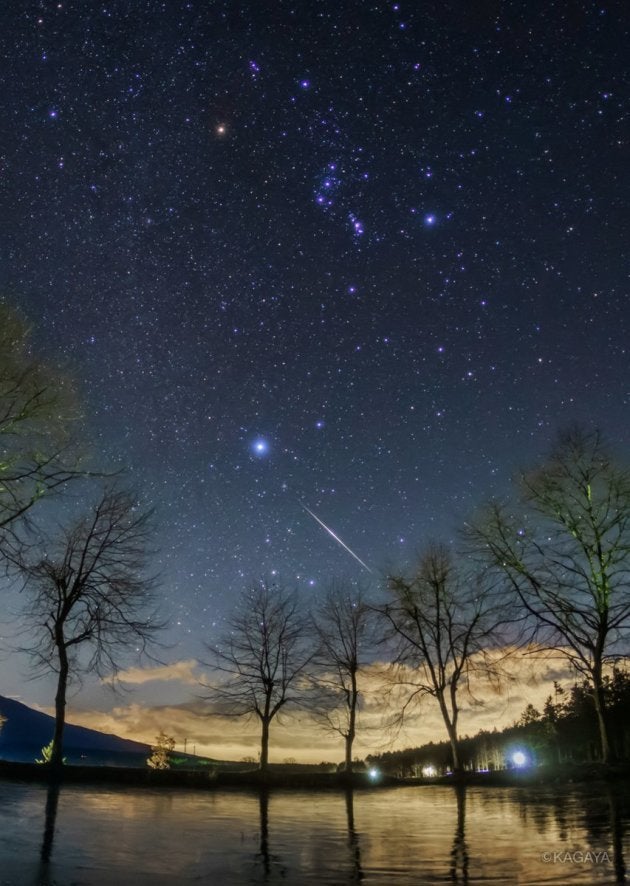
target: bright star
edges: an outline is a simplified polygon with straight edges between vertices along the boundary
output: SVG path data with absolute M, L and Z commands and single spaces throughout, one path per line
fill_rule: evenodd
M 349 213 L 349 217 L 352 227 L 355 236 L 360 236 L 364 233 L 364 229 L 363 224 L 353 213 Z
M 269 450 L 269 445 L 267 441 L 262 438 L 258 438 L 253 442 L 252 447 L 254 454 L 261 457 L 267 454 Z

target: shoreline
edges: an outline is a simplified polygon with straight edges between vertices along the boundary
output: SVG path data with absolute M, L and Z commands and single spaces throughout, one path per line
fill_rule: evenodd
M 126 767 L 67 765 L 57 772 L 42 764 L 0 761 L 0 779 L 55 784 L 127 785 L 136 787 L 217 790 L 237 788 L 256 789 L 360 790 L 411 786 L 420 788 L 432 786 L 502 788 L 577 785 L 596 782 L 610 783 L 630 779 L 630 765 L 576 764 L 551 767 L 540 767 L 524 770 L 506 770 L 490 772 L 464 772 L 456 775 L 421 778 L 400 778 L 383 774 L 372 776 L 367 772 L 354 772 L 349 776 L 344 772 L 312 772 L 300 773 L 271 770 L 263 773 L 258 770 L 201 772 L 193 770 L 156 770 Z

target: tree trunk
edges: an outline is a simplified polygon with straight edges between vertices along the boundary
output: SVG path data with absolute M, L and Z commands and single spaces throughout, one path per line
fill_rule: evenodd
M 265 717 L 261 718 L 262 725 L 261 744 L 260 761 L 259 768 L 262 772 L 266 772 L 268 768 L 269 736 L 270 720 Z
M 349 732 L 345 736 L 345 759 L 344 768 L 346 773 L 351 773 L 352 769 L 352 754 L 353 736 Z
M 460 773 L 462 769 L 459 754 L 458 739 L 455 730 L 451 724 L 447 724 L 447 728 L 450 740 L 454 774 Z
M 68 660 L 65 647 L 61 646 L 59 650 L 60 667 L 59 672 L 57 690 L 55 698 L 55 724 L 50 763 L 51 768 L 58 769 L 62 767 L 63 763 L 63 740 L 65 725 L 66 694 L 69 669 Z
M 356 679 L 356 675 L 353 671 L 351 675 L 352 685 L 350 700 L 348 730 L 345 736 L 345 772 L 349 774 L 352 770 L 352 756 L 353 742 L 355 737 L 356 723 L 356 711 L 358 696 L 357 684 Z
M 451 690 L 451 702 L 454 709 L 453 716 L 451 717 L 443 694 L 439 693 L 437 697 L 440 708 L 450 741 L 453 767 L 453 773 L 456 774 L 461 771 L 457 733 L 457 712 L 456 702 L 454 694 Z
M 608 764 L 611 760 L 611 751 L 606 720 L 606 716 L 603 684 L 600 663 L 593 668 L 593 697 L 597 717 L 601 748 L 601 759 L 604 764 Z

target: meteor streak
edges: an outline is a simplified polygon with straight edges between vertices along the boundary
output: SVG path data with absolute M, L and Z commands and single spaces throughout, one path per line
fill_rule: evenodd
M 348 547 L 323 521 L 302 502 L 299 502 L 305 511 L 317 521 L 332 537 L 336 541 L 356 560 L 370 573 L 372 573 L 372 571 L 363 560 Z

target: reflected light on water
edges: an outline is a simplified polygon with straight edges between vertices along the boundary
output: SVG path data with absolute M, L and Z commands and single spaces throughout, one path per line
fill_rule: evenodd
M 0 883 L 42 883 L 42 859 L 47 882 L 94 884 L 189 884 L 206 880 L 223 886 L 277 882 L 339 884 L 361 881 L 374 884 L 463 883 L 623 883 L 623 856 L 627 849 L 628 802 L 623 795 L 602 787 L 598 793 L 579 789 L 563 792 L 540 788 L 468 789 L 437 786 L 318 792 L 191 791 L 65 786 L 52 798 L 43 786 L 2 782 L 3 803 L 0 807 Z M 608 852 L 608 863 L 545 862 L 545 853 Z

